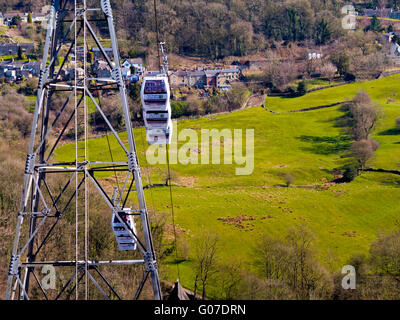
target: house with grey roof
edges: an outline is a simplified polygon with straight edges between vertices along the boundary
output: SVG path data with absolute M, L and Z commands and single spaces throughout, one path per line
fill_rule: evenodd
M 106 61 L 102 60 L 96 60 L 91 66 L 91 71 L 95 76 L 96 78 L 101 79 L 111 79 L 112 77 L 112 71 L 110 67 Z
M 32 77 L 38 77 L 40 72 L 40 62 L 27 60 L 29 61 L 6 61 L 0 62 L 0 77 L 3 77 L 7 81 L 15 81 L 19 77 L 31 78 Z
M 98 47 L 92 47 L 90 51 L 93 52 L 95 60 L 96 59 L 104 59 L 104 57 L 101 51 Z M 105 53 L 111 60 L 113 56 L 113 49 L 109 47 L 103 47 Z
M 15 55 L 19 54 L 18 53 L 19 47 L 21 47 L 24 54 L 34 54 L 35 52 L 35 48 L 34 43 L 3 43 L 5 44 L 0 44 L 0 56 Z
M 187 70 L 180 70 L 170 73 L 170 83 L 172 87 L 183 87 L 185 86 L 195 88 L 208 88 L 217 87 L 221 89 L 226 89 L 230 88 L 230 84 L 234 81 L 239 80 L 240 70 L 236 67 L 232 68 L 222 69 L 202 69 L 186 71 Z

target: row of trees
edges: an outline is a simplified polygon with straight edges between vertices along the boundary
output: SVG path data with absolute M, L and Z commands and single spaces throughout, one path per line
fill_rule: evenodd
M 388 234 L 380 233 L 376 241 L 371 244 L 368 256 L 357 254 L 351 257 L 346 264 L 353 266 L 356 270 L 356 288 L 349 290 L 342 287 L 343 274 L 339 270 L 336 274 L 329 271 L 317 260 L 318 252 L 315 248 L 315 235 L 309 228 L 301 224 L 289 229 L 286 237 L 279 239 L 266 235 L 259 236 L 251 250 L 252 258 L 249 265 L 245 266 L 237 261 L 222 262 L 221 255 L 221 249 L 218 236 L 208 232 L 194 239 L 191 257 L 193 264 L 195 293 L 200 293 L 203 299 L 216 294 L 223 299 L 291 299 L 304 300 L 327 299 L 343 300 L 352 299 L 398 299 L 400 295 L 398 284 L 400 271 L 400 257 L 398 253 L 400 248 L 400 230 Z
M 347 114 L 344 118 L 348 133 L 352 137 L 353 141 L 350 148 L 352 162 L 346 167 L 345 174 L 345 178 L 348 180 L 352 180 L 362 171 L 366 169 L 368 161 L 371 159 L 374 153 L 379 147 L 379 143 L 369 137 L 375 126 L 380 116 L 380 112 L 375 103 L 370 98 L 367 92 L 363 91 L 359 91 L 350 104 L 346 106 L 347 110 Z
M 189 92 L 189 88 L 181 89 L 186 91 L 187 96 L 184 101 L 173 101 L 171 105 L 172 109 L 172 118 L 195 116 L 223 112 L 228 112 L 239 109 L 243 106 L 250 93 L 247 87 L 241 83 L 236 83 L 232 85 L 232 89 L 228 91 L 220 91 L 216 89 L 210 90 L 210 95 L 208 98 L 200 100 L 198 97 L 197 92 Z

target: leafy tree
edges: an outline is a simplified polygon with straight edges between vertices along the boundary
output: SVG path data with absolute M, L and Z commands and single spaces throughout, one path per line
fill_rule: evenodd
M 354 180 L 358 175 L 358 168 L 356 164 L 352 163 L 350 164 L 349 164 L 344 167 L 343 178 L 346 182 L 350 182 Z
M 340 75 L 344 75 L 347 73 L 348 73 L 350 65 L 350 58 L 346 52 L 345 51 L 341 51 L 336 53 L 335 53 L 331 56 L 331 60 L 334 65 L 336 66 L 338 71 Z
M 28 14 L 27 21 L 29 24 L 33 24 L 32 14 L 29 12 Z
M 378 16 L 374 15 L 371 20 L 370 26 L 366 27 L 365 31 L 381 32 L 383 29 L 381 25 L 380 20 L 376 17 Z
M 326 19 L 321 19 L 321 20 L 317 25 L 316 30 L 315 41 L 317 45 L 323 45 L 327 43 L 330 39 L 331 38 L 331 34 L 327 21 L 324 20 Z
M 305 81 L 301 81 L 300 83 L 299 81 L 296 92 L 298 96 L 302 96 L 306 94 L 307 92 L 307 83 Z
M 23 51 L 21 46 L 18 46 L 17 59 L 19 60 L 23 60 Z
M 21 24 L 22 19 L 21 18 L 18 14 L 17 16 L 14 16 L 11 21 L 10 25 L 13 26 L 19 27 Z
M 89 51 L 87 53 L 87 59 L 88 63 L 94 63 L 94 53 L 95 52 Z

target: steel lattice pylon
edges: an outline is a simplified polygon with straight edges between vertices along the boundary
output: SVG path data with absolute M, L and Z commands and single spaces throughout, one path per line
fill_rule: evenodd
M 78 299 L 89 299 L 88 288 L 93 287 L 105 298 L 120 298 L 113 285 L 100 270 L 105 266 L 119 268 L 123 266 L 137 269 L 139 264 L 143 266 L 131 298 L 137 299 L 150 275 L 154 299 L 162 299 L 157 265 L 141 178 L 141 174 L 132 129 L 124 82 L 122 76 L 119 54 L 110 0 L 52 0 L 37 93 L 36 103 L 23 183 L 23 188 L 6 290 L 6 299 L 29 299 L 34 285 L 36 292 L 42 292 L 45 299 L 51 298 L 37 277 L 37 269 L 45 264 L 71 272 L 62 282 L 52 298 L 61 299 L 68 293 Z M 89 253 L 89 221 L 91 216 L 88 194 L 89 186 L 98 191 L 98 197 L 107 203 L 111 214 L 115 214 L 126 230 L 136 241 L 138 250 L 132 254 L 136 259 L 117 259 L 91 260 Z M 88 101 L 94 106 L 123 152 L 118 158 L 124 160 L 104 162 L 89 157 L 88 136 Z M 43 254 L 44 249 L 54 236 L 61 239 L 64 233 L 56 231 L 67 212 L 75 225 L 75 256 L 68 259 L 47 259 L 51 252 L 56 250 L 49 249 Z M 126 140 L 121 140 L 95 94 L 104 90 L 114 90 L 120 98 L 125 126 Z M 96 79 L 88 70 L 87 47 L 89 40 L 96 45 L 100 54 L 111 70 L 111 79 Z M 57 162 L 53 153 L 67 132 L 72 132 L 75 139 L 75 151 L 71 161 Z M 112 191 L 107 190 L 96 175 L 112 171 L 123 175 L 120 187 L 117 177 Z M 117 214 L 122 211 L 136 217 L 140 227 L 137 233 Z M 102 43 L 99 30 L 108 33 L 113 53 L 107 53 Z M 49 181 L 56 175 L 64 180 L 63 187 L 55 192 Z M 73 63 L 68 80 L 63 77 L 67 63 Z M 97 29 L 100 22 L 107 26 L 102 29 Z M 56 67 L 56 61 L 62 61 L 60 67 Z M 52 117 L 51 109 L 57 116 Z

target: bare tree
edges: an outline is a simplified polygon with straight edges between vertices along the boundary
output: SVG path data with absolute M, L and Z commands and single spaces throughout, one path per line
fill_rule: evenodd
M 218 267 L 219 270 L 218 275 L 218 283 L 221 290 L 223 294 L 223 299 L 228 300 L 233 300 L 238 298 L 240 294 L 240 289 L 243 279 L 244 275 L 243 273 L 241 264 L 235 261 L 232 261 L 227 264 L 220 264 Z
M 196 270 L 194 289 L 194 295 L 196 296 L 198 285 L 199 280 L 202 286 L 202 295 L 203 301 L 206 296 L 206 289 L 209 280 L 211 276 L 215 273 L 216 269 L 217 255 L 216 256 L 217 250 L 218 237 L 210 232 L 206 232 L 199 237 L 195 242 L 194 248 L 195 258 L 195 272 Z
M 377 109 L 375 105 L 371 100 L 368 93 L 364 91 L 359 91 L 354 98 L 350 107 L 350 113 L 352 120 L 351 132 L 353 137 L 356 141 L 363 140 L 368 140 L 369 135 L 374 127 L 378 118 L 378 113 Z
M 326 62 L 320 65 L 318 69 L 321 74 L 329 80 L 329 83 L 331 83 L 337 72 L 337 67 L 330 62 L 331 61 L 326 61 Z
M 312 232 L 306 227 L 301 225 L 291 229 L 288 234 L 285 241 L 274 239 L 268 236 L 264 236 L 257 244 L 255 251 L 255 258 L 254 263 L 260 274 L 266 278 L 265 287 L 267 294 L 271 298 L 277 298 L 284 292 L 287 298 L 308 299 L 323 298 L 329 296 L 333 285 L 327 272 L 317 261 L 312 250 L 312 242 L 314 238 Z
M 384 17 L 384 11 L 386 8 L 387 1 L 385 0 L 378 0 L 377 5 L 378 12 L 378 16 L 383 17 Z
M 400 283 L 400 230 L 396 231 L 391 234 L 383 234 L 379 235 L 378 239 L 372 244 L 370 249 L 371 257 L 371 263 L 376 269 L 392 276 Z
M 285 181 L 286 187 L 288 187 L 289 188 L 291 184 L 295 181 L 295 179 L 294 175 L 290 173 L 286 173 L 283 177 L 284 181 Z
M 369 140 L 363 139 L 365 140 L 356 141 L 352 144 L 350 148 L 352 155 L 355 159 L 359 165 L 361 170 L 364 170 L 369 159 L 373 156 L 374 152 L 378 149 L 379 145 L 375 140 Z

